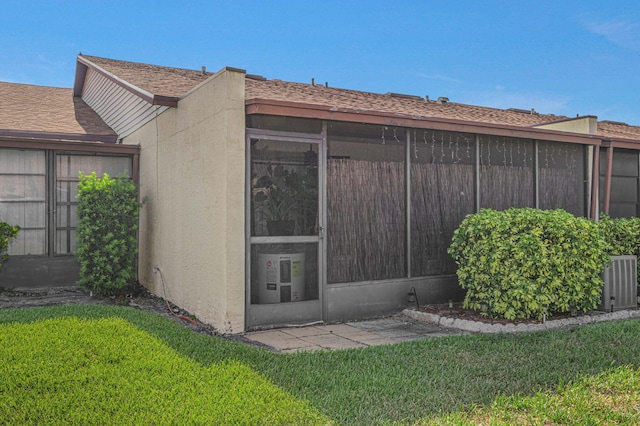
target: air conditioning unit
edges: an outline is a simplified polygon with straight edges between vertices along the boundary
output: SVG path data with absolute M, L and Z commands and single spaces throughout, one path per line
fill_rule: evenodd
M 611 256 L 613 264 L 604 270 L 603 276 L 604 284 L 602 295 L 600 310 L 609 311 L 622 309 L 637 308 L 637 256 L 622 255 L 620 256 Z

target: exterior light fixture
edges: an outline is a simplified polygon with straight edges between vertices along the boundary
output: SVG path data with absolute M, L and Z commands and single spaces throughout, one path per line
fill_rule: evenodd
M 610 311 L 613 312 L 614 312 L 615 298 L 615 296 L 611 296 L 610 299 Z
M 575 305 L 571 305 L 570 308 L 570 316 L 572 317 L 576 317 L 577 315 L 577 307 Z

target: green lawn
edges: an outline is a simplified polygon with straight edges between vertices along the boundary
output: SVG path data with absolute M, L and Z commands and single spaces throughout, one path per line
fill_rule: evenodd
M 593 410 L 596 425 L 617 417 L 622 423 L 640 417 L 640 399 L 638 393 L 640 354 L 640 320 L 597 324 L 568 330 L 514 335 L 475 335 L 431 339 L 379 347 L 286 355 L 194 333 L 163 317 L 123 307 L 101 306 L 73 306 L 0 311 L 0 418 L 10 424 L 88 424 L 202 424 L 393 424 L 474 424 L 478 423 L 509 424 L 519 419 L 527 424 L 545 424 L 544 412 L 550 415 L 551 423 L 576 415 L 567 408 L 580 398 L 586 404 L 601 397 L 603 408 Z M 609 410 L 605 396 L 629 402 Z M 594 383 L 604 383 L 604 389 L 594 390 Z M 545 406 L 542 402 L 558 400 L 556 404 Z

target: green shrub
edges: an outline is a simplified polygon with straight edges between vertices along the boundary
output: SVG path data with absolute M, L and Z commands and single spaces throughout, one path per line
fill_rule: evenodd
M 607 246 L 607 252 L 611 255 L 634 255 L 640 257 L 640 218 L 635 217 L 631 218 L 617 218 L 613 219 L 607 215 L 601 215 L 599 223 L 602 234 L 603 233 Z M 637 277 L 640 284 L 640 262 L 639 264 Z
M 5 252 L 8 247 L 9 242 L 17 237 L 20 227 L 18 226 L 12 226 L 4 222 L 0 222 L 0 270 L 2 267 L 2 263 L 8 259 L 8 254 Z
M 448 250 L 458 265 L 457 273 L 460 285 L 467 291 L 463 306 L 480 311 L 484 304 L 492 315 L 509 319 L 524 318 L 542 318 L 555 312 L 568 312 L 572 306 L 584 311 L 596 308 L 600 301 L 603 282 L 600 275 L 609 261 L 606 243 L 596 222 L 583 218 L 577 218 L 562 210 L 545 211 L 526 208 L 501 211 L 483 210 L 479 213 L 468 215 L 455 232 L 452 244 Z
M 129 285 L 134 283 L 136 276 L 137 234 L 140 205 L 137 199 L 137 188 L 129 179 L 123 178 L 112 179 L 106 173 L 101 179 L 94 173 L 87 176 L 80 175 L 80 181 L 78 193 L 78 219 L 76 255 L 80 262 L 81 268 L 78 284 L 104 294 L 115 294 L 121 292 Z
M 634 255 L 638 256 L 640 253 L 640 218 L 617 218 L 613 219 L 607 215 L 601 215 L 599 223 L 607 245 L 607 250 L 610 255 Z

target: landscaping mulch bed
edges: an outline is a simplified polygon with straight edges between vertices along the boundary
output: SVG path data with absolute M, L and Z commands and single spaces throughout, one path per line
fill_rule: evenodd
M 522 319 L 510 320 L 499 318 L 493 318 L 489 316 L 483 315 L 479 312 L 470 309 L 466 309 L 460 304 L 453 304 L 453 308 L 447 304 L 436 304 L 432 305 L 420 305 L 420 311 L 439 315 L 443 317 L 447 317 L 480 322 L 491 324 L 516 324 L 537 324 L 542 323 L 542 321 L 531 319 Z M 562 319 L 571 317 L 568 313 L 555 313 L 550 316 L 547 319 L 551 320 Z M 578 315 L 584 315 L 584 312 L 579 312 Z
M 28 308 L 35 307 L 84 304 L 93 305 L 98 304 L 131 307 L 164 316 L 196 332 L 211 335 L 218 335 L 215 329 L 194 319 L 190 313 L 150 293 L 143 286 L 137 286 L 124 296 L 105 296 L 93 294 L 85 288 L 77 286 L 58 287 L 27 289 L 4 289 L 0 294 L 0 309 Z
M 83 304 L 101 304 L 119 306 L 127 306 L 164 316 L 196 332 L 211 335 L 220 335 L 213 327 L 199 322 L 188 312 L 150 293 L 143 286 L 138 286 L 125 296 L 104 296 L 92 294 L 87 289 L 77 286 L 68 286 L 64 287 L 58 287 L 34 289 L 13 289 L 0 291 L 0 309 L 26 308 L 44 306 Z M 508 320 L 481 315 L 481 313 L 468 309 L 463 308 L 462 304 L 453 304 L 453 308 L 447 304 L 420 305 L 420 311 L 436 314 L 445 317 L 461 319 L 491 324 L 537 324 L 543 322 L 536 320 Z M 555 319 L 568 318 L 569 314 L 555 314 L 547 319 Z M 239 336 L 226 336 L 236 341 Z

